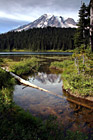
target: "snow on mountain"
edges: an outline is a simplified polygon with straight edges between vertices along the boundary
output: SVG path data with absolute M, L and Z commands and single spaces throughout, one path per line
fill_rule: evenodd
M 33 28 L 43 28 L 48 26 L 53 27 L 69 28 L 68 27 L 74 28 L 78 27 L 76 26 L 76 22 L 73 20 L 75 19 L 69 18 L 65 20 L 62 18 L 64 17 L 51 15 L 45 14 L 43 15 L 36 20 L 26 25 L 20 27 L 14 30 L 15 31 L 19 31 L 17 32 L 24 30 L 25 30 L 25 31 L 30 29 Z
M 65 20 L 65 23 L 67 26 L 72 28 L 76 26 L 76 22 L 73 20 L 75 19 L 69 18 Z

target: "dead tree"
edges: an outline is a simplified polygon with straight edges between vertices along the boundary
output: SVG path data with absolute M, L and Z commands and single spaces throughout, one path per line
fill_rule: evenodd
M 90 0 L 90 40 L 91 50 L 93 53 L 93 0 Z

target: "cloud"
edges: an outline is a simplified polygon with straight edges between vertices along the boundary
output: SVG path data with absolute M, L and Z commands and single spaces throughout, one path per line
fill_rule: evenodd
M 64 15 L 68 16 L 70 15 L 75 17 L 75 15 L 77 20 L 78 12 L 79 8 L 80 10 L 81 0 L 1 0 L 0 3 L 0 17 L 3 17 L 13 19 L 21 20 L 32 21 L 34 20 L 43 14 L 48 13 L 54 14 L 54 13 L 61 15 L 65 16 Z M 83 0 L 84 2 L 89 3 L 89 0 Z
M 78 16 L 78 11 L 80 8 L 81 4 L 81 0 L 4 0 L 0 0 L 0 33 L 2 32 L 6 32 L 13 29 L 17 27 L 25 24 L 35 20 L 36 19 L 42 15 L 47 13 L 49 14 L 53 14 L 59 16 L 61 16 L 65 18 L 69 17 L 74 18 L 77 22 Z M 87 4 L 88 4 L 90 0 L 82 0 L 84 2 Z
M 30 7 L 35 8 L 39 7 L 41 8 L 52 7 L 50 8 L 55 7 L 59 8 L 58 7 L 65 9 L 70 8 L 74 9 L 80 6 L 81 2 L 81 0 L 66 0 L 68 1 L 64 0 L 3 0 L 1 1 L 0 2 L 0 9 L 7 11 L 12 11 L 10 12 L 15 11 L 20 11 L 20 7 L 22 11 L 23 10 L 28 8 L 32 8 Z M 85 2 L 89 2 L 89 0 L 82 0 Z

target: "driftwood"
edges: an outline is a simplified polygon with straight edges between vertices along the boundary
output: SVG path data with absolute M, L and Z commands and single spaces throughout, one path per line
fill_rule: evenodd
M 15 74 L 11 72 L 8 72 L 10 71 L 4 68 L 1 68 L 7 72 L 11 73 L 9 74 L 11 75 L 21 83 L 27 86 L 29 86 L 33 88 L 35 88 L 42 91 L 46 92 L 50 94 L 58 97 L 63 99 L 65 97 L 60 96 L 62 95 L 57 95 L 57 94 L 42 88 L 30 83 L 29 81 L 23 79 Z M 73 100 L 69 98 L 66 98 L 67 101 L 68 99 L 68 101 L 78 105 L 81 106 L 82 106 L 89 109 L 93 110 L 93 107 L 91 106 L 89 106 L 80 102 Z

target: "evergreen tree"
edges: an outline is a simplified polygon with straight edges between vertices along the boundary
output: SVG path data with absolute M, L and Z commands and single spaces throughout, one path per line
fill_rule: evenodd
M 87 47 L 87 45 L 89 42 L 89 22 L 90 24 L 89 19 L 89 14 L 90 16 L 89 9 L 89 5 L 88 7 L 84 4 L 86 3 L 83 3 L 79 11 L 79 20 L 77 26 L 78 26 L 77 31 L 75 35 L 75 45 L 76 47 L 80 47 L 82 45 L 80 44 L 85 44 L 85 47 Z

